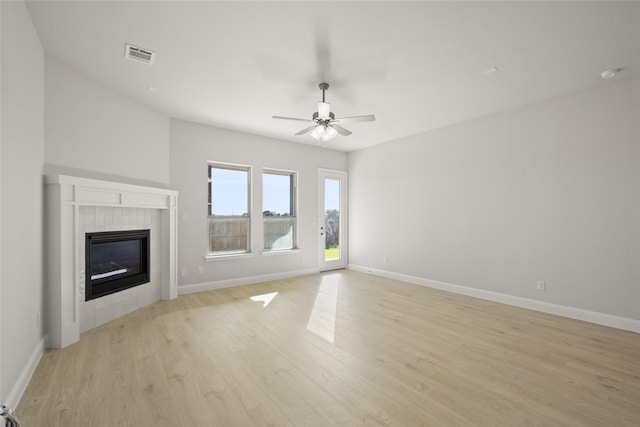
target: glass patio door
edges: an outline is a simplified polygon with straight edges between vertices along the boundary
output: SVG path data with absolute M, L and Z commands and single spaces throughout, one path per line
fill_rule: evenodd
M 319 184 L 318 217 L 319 249 L 319 270 L 324 271 L 345 268 L 347 251 L 346 238 L 346 221 L 347 215 L 346 210 L 347 202 L 347 176 L 345 172 L 320 169 L 318 179 Z

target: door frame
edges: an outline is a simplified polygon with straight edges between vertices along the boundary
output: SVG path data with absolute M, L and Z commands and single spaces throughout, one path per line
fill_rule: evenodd
M 318 201 L 317 216 L 318 220 L 317 224 L 318 248 L 318 262 L 319 272 L 346 268 L 347 264 L 348 246 L 347 238 L 348 234 L 348 174 L 346 171 L 322 168 L 318 168 Z M 340 203 L 339 236 L 340 256 L 339 260 L 325 261 L 325 242 L 324 229 L 325 225 L 324 221 L 325 213 L 325 178 L 337 179 L 341 181 L 340 192 Z

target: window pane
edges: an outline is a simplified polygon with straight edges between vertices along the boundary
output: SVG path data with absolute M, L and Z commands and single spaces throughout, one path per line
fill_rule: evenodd
M 276 171 L 265 171 L 263 174 L 263 207 L 264 229 L 264 251 L 293 249 L 296 245 L 295 196 L 295 173 Z
M 209 253 L 218 255 L 228 253 L 244 253 L 249 251 L 250 233 L 250 168 L 232 165 L 216 164 L 209 164 L 209 180 L 208 191 L 209 195 L 208 220 Z
M 295 218 L 289 217 L 265 217 L 264 224 L 264 247 L 265 251 L 272 250 L 293 249 L 294 245 L 294 240 Z
M 209 217 L 209 253 L 227 252 L 231 253 L 246 252 L 248 248 L 247 244 L 248 232 L 249 218 L 237 218 L 231 219 L 225 218 Z
M 211 167 L 211 177 L 210 188 L 211 204 L 210 215 L 219 216 L 244 216 L 248 215 L 248 199 L 249 179 L 248 170 L 240 170 Z
M 291 183 L 292 179 L 292 174 L 278 174 L 265 172 L 263 175 L 263 216 L 293 216 L 292 199 L 292 187 Z
M 340 197 L 340 180 L 327 178 L 325 180 L 325 261 L 341 259 L 340 248 Z

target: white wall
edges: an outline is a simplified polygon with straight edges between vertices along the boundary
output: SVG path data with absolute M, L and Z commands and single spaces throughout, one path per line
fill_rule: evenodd
M 601 83 L 592 89 L 373 147 L 350 155 L 350 246 L 349 261 L 351 265 L 546 302 L 631 319 L 640 319 L 640 78 Z M 536 280 L 546 281 L 547 291 L 536 291 Z
M 317 180 L 318 168 L 346 170 L 348 163 L 346 153 L 196 124 L 178 120 L 171 120 L 171 188 L 179 191 L 179 266 L 187 269 L 187 276 L 179 277 L 179 292 L 184 292 L 187 285 L 209 284 L 205 288 L 230 283 L 235 279 L 241 279 L 237 283 L 244 283 L 245 278 L 277 274 L 284 275 L 307 270 L 316 271 L 318 267 L 317 230 L 315 222 L 317 214 Z M 256 236 L 253 248 L 255 257 L 211 262 L 205 262 L 204 257 L 208 251 L 207 203 L 208 161 L 228 162 L 253 166 L 254 201 L 252 226 Z M 261 175 L 262 167 L 296 171 L 298 175 L 298 190 L 299 252 L 282 255 L 261 256 L 261 248 L 261 194 L 262 188 Z M 197 274 L 197 267 L 202 267 L 203 273 Z
M 1 312 L 2 316 L 0 402 L 14 406 L 44 349 L 44 340 L 42 322 L 43 286 L 42 267 L 43 257 L 42 248 L 43 230 L 42 173 L 44 158 L 44 63 L 43 50 L 24 2 L 0 2 L 2 25 L 2 68 L 1 191 L 2 196 L 1 217 Z
M 45 122 L 46 144 L 45 153 L 46 173 L 63 174 L 135 184 L 166 187 L 169 181 L 169 118 L 141 104 L 73 69 L 51 57 L 45 56 Z
M 2 222 L 2 210 L 3 206 L 2 201 L 2 136 L 1 128 L 2 130 L 2 121 L 3 117 L 2 112 L 2 74 L 2 55 L 1 55 L 3 43 L 2 8 L 0 4 L 0 401 L 4 402 L 5 394 L 3 390 L 2 369 L 3 364 L 2 359 L 2 286 L 2 266 L 3 262 L 2 255 L 1 234 Z

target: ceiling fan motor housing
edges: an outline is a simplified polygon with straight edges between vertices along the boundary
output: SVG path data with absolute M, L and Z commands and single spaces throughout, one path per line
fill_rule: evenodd
M 318 112 L 314 112 L 312 118 L 312 120 L 321 122 L 322 121 L 327 121 L 331 120 L 331 121 L 335 120 L 335 116 L 334 113 L 330 112 L 328 116 L 328 118 L 320 118 Z

